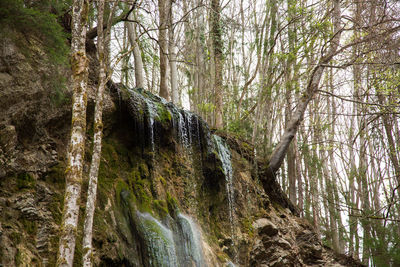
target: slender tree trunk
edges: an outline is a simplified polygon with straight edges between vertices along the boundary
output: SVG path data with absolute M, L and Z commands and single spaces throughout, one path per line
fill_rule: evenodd
M 298 206 L 300 210 L 300 216 L 304 217 L 304 196 L 303 198 L 304 187 L 302 179 L 301 162 L 300 158 L 300 154 L 298 149 L 296 146 L 295 150 L 296 166 L 297 188 L 298 192 L 297 191 L 298 197 Z
M 64 200 L 64 207 L 60 230 L 61 229 L 57 262 L 57 266 L 72 266 L 73 264 L 77 227 L 78 222 L 80 198 L 81 192 L 84 157 L 86 122 L 86 115 L 87 99 L 86 95 L 88 71 L 88 60 L 86 56 L 85 46 L 87 21 L 89 10 L 89 0 L 74 0 L 72 10 L 73 10 L 72 21 L 71 62 L 72 71 L 73 91 L 72 123 L 71 124 L 71 135 L 67 157 L 66 180 L 66 186 Z
M 159 95 L 167 100 L 171 97 L 169 95 L 168 84 L 168 58 L 167 54 L 168 50 L 167 29 L 168 17 L 167 1 L 172 1 L 170 0 L 158 0 L 159 14 L 159 36 L 160 62 L 160 86 Z
M 214 55 L 215 73 L 215 81 L 214 85 L 215 95 L 215 128 L 223 128 L 223 82 L 223 77 L 222 73 L 223 69 L 223 54 L 222 31 L 220 19 L 221 11 L 220 0 L 212 0 L 211 5 L 211 34 L 212 38 Z
M 176 49 L 175 40 L 174 36 L 175 34 L 173 22 L 173 5 L 172 0 L 168 0 L 168 20 L 169 28 L 168 26 L 169 42 L 168 48 L 169 54 L 170 75 L 171 89 L 172 101 L 175 105 L 179 104 L 178 79 L 178 74 L 177 65 L 176 58 L 177 60 Z
M 106 82 L 106 71 L 104 47 L 105 43 L 103 30 L 102 27 L 98 27 L 97 51 L 99 63 L 99 85 L 97 91 L 94 118 L 94 131 L 93 150 L 89 175 L 89 181 L 87 198 L 85 216 L 83 235 L 83 266 L 88 267 L 92 266 L 92 243 L 93 221 L 95 209 L 97 190 L 98 173 L 99 169 L 102 143 L 102 135 L 103 125 L 102 120 L 103 98 Z M 105 3 L 104 0 L 98 0 L 98 25 L 103 25 L 104 7 Z
M 133 22 L 128 22 L 127 24 L 129 41 L 131 45 L 133 48 L 134 64 L 135 70 L 135 87 L 140 88 L 145 88 L 144 78 L 143 69 L 144 71 L 142 58 L 136 35 L 136 28 Z M 134 20 L 134 15 L 132 11 L 129 15 L 128 19 L 130 20 Z

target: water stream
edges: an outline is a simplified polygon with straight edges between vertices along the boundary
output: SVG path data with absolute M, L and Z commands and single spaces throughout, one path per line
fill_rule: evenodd
M 179 226 L 179 230 L 183 242 L 180 244 L 183 248 L 184 254 L 184 266 L 190 266 L 201 267 L 206 266 L 203 256 L 203 251 L 201 243 L 201 236 L 200 232 L 197 227 L 194 223 L 191 218 L 181 213 L 177 217 L 177 222 Z
M 235 228 L 235 218 L 234 213 L 235 215 L 234 195 L 233 174 L 233 170 L 231 160 L 231 153 L 228 146 L 224 140 L 220 136 L 214 135 L 212 137 L 219 157 L 225 177 L 226 193 L 227 193 L 228 207 L 231 236 L 233 249 L 234 251 L 233 259 L 236 260 L 236 236 L 234 226 Z M 234 265 L 227 265 L 230 266 L 236 266 Z
M 232 228 L 231 230 L 233 233 L 234 217 L 234 197 L 233 174 L 233 170 L 231 162 L 231 154 L 229 149 L 225 141 L 219 136 L 213 135 L 214 144 L 216 145 L 217 152 L 221 161 L 223 171 L 225 176 L 226 186 L 227 197 L 228 201 L 229 215 L 230 224 Z
M 176 220 L 171 223 L 177 227 L 170 227 L 174 230 L 170 229 L 148 213 L 137 212 L 138 224 L 138 230 L 144 240 L 145 250 L 147 252 L 148 264 L 153 267 L 206 267 L 207 265 L 204 259 L 202 245 L 202 241 L 201 234 L 194 222 L 189 216 L 179 213 Z
M 153 267 L 174 267 L 178 266 L 178 264 L 172 230 L 170 230 L 153 217 L 148 213 L 143 213 L 137 212 L 138 220 L 139 232 L 141 233 L 145 243 L 149 261 L 149 265 Z

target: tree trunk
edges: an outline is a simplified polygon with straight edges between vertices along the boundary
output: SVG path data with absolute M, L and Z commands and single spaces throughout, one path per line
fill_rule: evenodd
M 60 229 L 61 229 L 57 262 L 57 266 L 72 266 L 73 264 L 76 236 L 78 220 L 84 158 L 86 121 L 86 115 L 87 99 L 86 95 L 88 71 L 88 62 L 85 49 L 86 27 L 89 9 L 89 0 L 75 0 L 73 3 L 71 51 L 71 64 L 72 70 L 73 92 L 72 120 L 71 127 L 71 134 L 67 157 L 66 180 L 66 186 L 64 200 L 64 209 Z
M 99 62 L 99 85 L 97 91 L 94 118 L 94 130 L 93 151 L 89 175 L 89 181 L 86 206 L 83 236 L 83 266 L 88 267 L 92 266 L 92 236 L 93 220 L 95 208 L 97 189 L 98 174 L 100 162 L 102 142 L 102 135 L 103 125 L 102 121 L 103 99 L 104 91 L 106 83 L 106 71 L 104 47 L 105 43 L 103 31 L 102 27 L 98 27 L 97 51 Z M 104 7 L 105 3 L 104 0 L 99 0 L 98 5 L 98 25 L 103 25 Z
M 136 34 L 136 30 L 135 26 L 133 22 L 127 22 L 128 33 L 128 37 L 131 45 L 133 48 L 134 63 L 135 73 L 135 87 L 138 88 L 145 88 L 144 80 L 143 67 L 143 63 L 140 49 L 137 40 Z M 134 16 L 132 11 L 129 15 L 128 19 L 130 20 L 134 20 Z
M 168 20 L 169 28 L 168 26 L 169 42 L 168 48 L 169 54 L 170 75 L 171 88 L 172 102 L 177 105 L 179 104 L 178 82 L 178 74 L 176 58 L 177 58 L 176 53 L 176 49 L 174 35 L 175 34 L 173 22 L 173 9 L 172 4 L 173 6 L 172 0 L 168 0 Z
M 223 52 L 222 35 L 222 31 L 220 19 L 221 11 L 220 0 L 212 0 L 211 7 L 211 34 L 212 38 L 214 55 L 215 73 L 215 81 L 214 85 L 215 95 L 215 128 L 223 128 L 223 89 L 222 84 L 223 75 L 222 77 L 223 65 Z
M 159 14 L 159 38 L 158 43 L 159 41 L 160 55 L 160 84 L 159 95 L 169 101 L 168 78 L 168 58 L 167 54 L 168 50 L 167 29 L 168 23 L 167 25 L 167 20 L 168 16 L 167 1 L 171 0 L 158 0 Z

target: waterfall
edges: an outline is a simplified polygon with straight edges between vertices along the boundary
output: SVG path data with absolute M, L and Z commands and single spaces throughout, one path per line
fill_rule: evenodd
M 143 213 L 137 212 L 139 224 L 138 230 L 142 234 L 147 250 L 149 262 L 149 266 L 156 267 L 174 267 L 178 266 L 178 263 L 172 231 L 167 228 L 158 221 L 148 213 Z
M 229 149 L 225 141 L 219 136 L 213 135 L 214 144 L 216 145 L 217 152 L 219 157 L 221 161 L 223 171 L 225 176 L 227 196 L 228 202 L 229 213 L 229 217 L 231 228 L 232 234 L 233 236 L 234 214 L 234 196 L 233 175 L 233 171 L 231 161 L 231 154 Z
M 183 146 L 187 149 L 190 147 L 191 143 L 191 130 L 190 132 L 191 126 L 191 117 L 192 117 L 190 113 L 185 113 L 184 111 L 180 111 L 178 116 L 178 136 L 179 140 Z
M 157 163 L 157 153 L 164 148 L 164 140 L 166 145 L 176 144 L 177 152 L 187 156 L 185 160 L 194 168 L 189 175 L 201 173 L 194 181 L 185 185 L 189 193 L 197 192 L 197 180 L 202 181 L 201 170 L 195 169 L 199 166 L 203 166 L 204 160 L 209 160 L 208 156 L 217 151 L 225 179 L 230 228 L 233 248 L 235 249 L 235 239 L 234 228 L 235 224 L 234 203 L 233 173 L 230 150 L 225 142 L 221 137 L 211 134 L 206 124 L 194 113 L 183 110 L 148 92 L 138 89 L 129 89 L 128 111 L 134 120 L 134 135 L 136 144 L 141 146 L 142 152 L 152 152 L 152 162 L 151 166 L 153 171 Z M 185 267 L 199 267 L 208 266 L 203 249 L 201 234 L 196 225 L 189 216 L 179 213 L 173 215 L 174 219 L 168 216 L 161 222 L 148 213 L 142 213 L 137 211 L 134 224 L 138 234 L 141 238 L 141 249 L 146 266 Z
M 156 267 L 206 267 L 207 265 L 204 259 L 201 234 L 194 222 L 190 217 L 180 213 L 177 216 L 175 223 L 177 227 L 173 227 L 175 231 L 172 231 L 148 213 L 136 212 L 138 220 L 138 230 L 144 240 L 145 247 L 147 252 L 149 266 Z
M 178 244 L 183 250 L 184 253 L 183 266 L 187 266 L 202 267 L 207 266 L 204 260 L 203 255 L 203 251 L 201 243 L 201 235 L 197 227 L 194 223 L 191 218 L 181 213 L 179 213 L 177 217 L 177 221 L 179 228 L 180 235 L 179 236 L 181 240 L 181 244 Z
M 130 100 L 130 111 L 132 116 L 143 123 L 144 120 L 148 127 L 141 127 L 147 129 L 147 133 L 148 141 L 153 152 L 155 152 L 155 144 L 157 136 L 155 134 L 156 130 L 155 120 L 159 122 L 166 118 L 163 117 L 163 112 L 168 112 L 171 116 L 171 120 L 172 126 L 175 130 L 177 139 L 179 142 L 187 151 L 190 155 L 194 143 L 197 142 L 200 146 L 200 125 L 198 116 L 191 112 L 178 108 L 171 103 L 169 103 L 164 99 L 139 89 L 128 89 Z
M 236 261 L 236 236 L 234 228 L 235 224 L 235 220 L 234 216 L 235 212 L 234 199 L 233 171 L 231 160 L 231 154 L 227 144 L 220 136 L 214 135 L 212 137 L 220 160 L 225 177 L 226 190 L 227 194 L 228 204 L 229 218 L 232 243 L 234 253 L 233 257 Z M 234 265 L 227 265 L 230 266 L 236 266 Z

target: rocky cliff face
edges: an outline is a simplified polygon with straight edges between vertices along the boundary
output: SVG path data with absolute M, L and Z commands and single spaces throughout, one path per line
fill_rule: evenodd
M 99 176 L 98 200 L 94 221 L 94 262 L 99 266 L 360 266 L 357 262 L 343 255 L 337 255 L 323 245 L 309 223 L 293 214 L 294 209 L 276 186 L 271 186 L 271 192 L 264 192 L 260 183 L 262 172 L 255 167 L 248 143 L 211 132 L 206 123 L 194 114 L 184 111 L 145 91 L 129 89 L 110 84 L 110 92 L 107 96 L 105 137 Z M 30 40 L 32 46 L 29 56 L 24 55 L 15 44 L 2 38 L 0 54 L 0 266 L 54 266 L 57 252 L 58 233 L 63 202 L 65 149 L 67 145 L 70 115 L 67 90 L 61 102 L 54 98 L 54 82 L 46 78 L 52 73 L 53 67 L 45 63 L 38 41 Z M 86 158 L 90 160 L 91 129 L 89 127 Z M 80 266 L 81 251 L 78 243 L 75 258 L 76 266 Z M 96 76 L 92 75 L 90 86 L 94 90 Z M 81 215 L 84 211 L 85 191 L 83 193 Z M 82 228 L 78 232 L 80 243 Z M 89 108 L 94 105 L 90 99 Z

